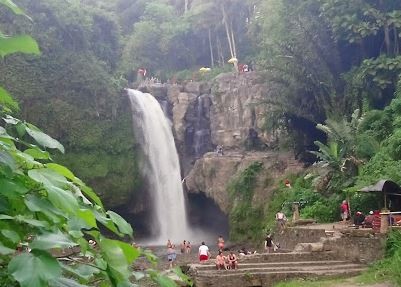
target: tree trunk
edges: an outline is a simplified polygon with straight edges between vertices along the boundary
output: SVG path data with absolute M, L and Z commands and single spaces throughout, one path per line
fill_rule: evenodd
M 211 66 L 213 69 L 214 65 L 214 56 L 212 42 L 211 31 L 210 27 L 208 31 L 209 43 L 210 52 L 211 62 Z
M 388 56 L 391 52 L 391 48 L 390 33 L 389 25 L 388 25 L 387 21 L 385 21 L 384 26 L 384 41 L 386 48 L 386 52 Z
M 232 21 L 230 22 L 231 38 L 232 44 L 234 57 L 237 58 L 236 47 L 236 45 L 234 35 L 234 31 L 232 25 Z
M 216 34 L 216 43 L 218 55 L 219 64 L 220 66 L 224 66 L 225 62 L 223 52 L 222 50 L 220 38 L 219 39 L 217 32 Z
M 227 39 L 229 46 L 230 52 L 232 59 L 234 56 L 234 54 L 231 39 L 230 34 L 228 21 L 226 12 L 224 6 L 224 4 L 221 5 L 221 6 L 223 18 L 223 22 L 224 24 L 227 37 Z
M 97 91 L 95 91 L 94 94 L 95 106 L 96 114 L 98 118 L 100 117 L 99 106 L 97 96 Z
M 399 55 L 399 47 L 398 32 L 396 27 L 394 25 L 393 29 L 394 39 L 394 53 L 395 55 Z
M 383 26 L 384 32 L 384 42 L 386 49 L 387 56 L 388 55 L 390 55 L 391 51 L 391 47 L 390 32 L 390 28 L 387 19 L 385 19 L 384 22 Z M 379 4 L 382 11 L 380 12 L 385 13 L 386 13 L 385 5 L 383 0 L 380 0 Z
M 189 0 L 185 0 L 184 3 L 184 13 L 187 13 L 188 11 L 189 5 L 188 1 L 189 3 Z

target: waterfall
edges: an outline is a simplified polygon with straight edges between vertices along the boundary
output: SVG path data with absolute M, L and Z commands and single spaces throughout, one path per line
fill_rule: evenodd
M 193 140 L 194 154 L 196 158 L 200 158 L 204 154 L 212 149 L 210 127 L 210 118 L 209 120 L 210 106 L 211 104 L 209 95 L 201 95 L 197 97 L 196 106 L 196 119 L 194 123 L 194 131 L 195 129 Z
M 129 89 L 128 94 L 130 100 L 133 113 L 133 119 L 136 137 L 140 143 L 147 161 L 142 168 L 144 175 L 148 181 L 153 202 L 153 212 L 154 216 L 152 224 L 152 228 L 156 236 L 150 240 L 152 244 L 160 244 L 164 245 L 169 238 L 174 242 L 180 242 L 189 236 L 189 229 L 185 207 L 185 202 L 181 180 L 179 161 L 174 140 L 171 129 L 171 125 L 158 102 L 152 95 L 135 90 Z

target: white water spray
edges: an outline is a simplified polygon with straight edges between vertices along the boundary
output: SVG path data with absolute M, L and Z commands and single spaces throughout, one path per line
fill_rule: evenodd
M 190 235 L 185 206 L 185 201 L 181 181 L 179 161 L 169 121 L 166 117 L 159 103 L 152 95 L 135 90 L 128 89 L 128 93 L 131 103 L 136 131 L 136 135 L 139 139 L 144 153 L 148 162 L 143 170 L 145 176 L 148 180 L 155 214 L 152 226 L 157 233 L 155 238 L 150 239 L 151 243 L 164 245 L 169 238 L 174 242 L 180 242 Z

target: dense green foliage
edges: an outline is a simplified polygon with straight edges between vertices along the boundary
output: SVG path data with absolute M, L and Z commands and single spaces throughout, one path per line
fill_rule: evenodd
M 109 285 L 128 284 L 131 273 L 127 268 L 141 253 L 129 244 L 102 236 L 99 230 L 99 223 L 120 236 L 127 235 L 132 236 L 133 231 L 130 225 L 117 214 L 111 211 L 105 211 L 99 197 L 66 167 L 52 162 L 48 149 L 57 149 L 64 153 L 63 146 L 34 126 L 7 115 L 4 119 L 5 127 L 0 127 L 1 158 L 0 162 L 1 214 L 1 223 L 0 247 L 2 269 L 8 265 L 8 273 L 1 274 L 5 280 L 15 279 L 22 286 L 47 286 L 51 281 L 51 286 L 71 285 L 71 276 L 85 283 L 95 280 L 105 281 Z M 73 250 L 78 245 L 83 255 L 94 257 L 90 262 L 77 260 L 66 266 L 51 255 L 59 249 Z M 89 245 L 85 237 L 89 237 L 99 242 L 100 252 Z M 15 249 L 29 249 L 30 252 L 16 252 Z M 34 143 L 30 143 L 30 138 L 34 138 Z
M 121 206 L 129 200 L 134 189 L 140 184 L 138 168 L 136 164 L 135 146 L 128 99 L 123 96 L 122 89 L 126 83 L 116 72 L 121 48 L 119 26 L 115 17 L 105 9 L 97 8 L 76 1 L 72 3 L 63 1 L 18 1 L 28 11 L 34 22 L 14 17 L 7 11 L 0 10 L 2 27 L 9 33 L 16 32 L 30 33 L 38 42 L 43 54 L 39 57 L 16 54 L 4 58 L 0 65 L 0 82 L 20 103 L 22 117 L 40 127 L 45 127 L 47 132 L 64 144 L 68 152 L 63 155 L 56 155 L 55 159 L 67 166 L 88 182 L 109 206 Z
M 67 168 L 53 162 L 47 149 L 56 149 L 64 154 L 64 148 L 60 143 L 43 132 L 33 125 L 17 119 L 7 114 L 16 106 L 6 91 L 2 90 L 0 112 L 2 119 L 0 130 L 0 229 L 0 262 L 2 269 L 0 281 L 10 286 L 16 286 L 16 281 L 21 286 L 68 286 L 77 285 L 73 278 L 84 283 L 94 280 L 113 286 L 122 285 L 131 286 L 129 266 L 141 253 L 129 244 L 116 240 L 107 239 L 100 232 L 98 223 L 120 236 L 127 235 L 132 237 L 133 231 L 130 225 L 117 214 L 111 211 L 105 211 L 99 197 Z M 52 253 L 58 250 L 73 248 L 78 246 L 83 255 L 93 257 L 93 263 L 77 260 L 68 265 L 63 264 L 54 257 Z M 3 56 L 17 52 L 38 53 L 36 41 L 26 36 L 24 41 L 12 42 L 3 41 Z M 17 14 L 24 14 L 12 1 L 6 1 L 4 5 Z M 95 252 L 94 247 L 89 245 L 84 236 L 89 236 L 99 243 L 100 252 Z M 24 45 L 25 41 L 35 44 Z
M 394 231 L 389 234 L 386 245 L 386 258 L 383 260 L 378 262 L 372 269 L 372 274 L 374 274 L 375 278 L 378 278 L 382 280 L 388 280 L 399 286 L 401 283 L 401 275 L 399 271 L 401 267 L 401 233 L 398 229 L 398 231 Z
M 142 272 L 132 273 L 131 265 L 142 254 L 150 261 L 155 263 L 154 255 L 122 241 L 107 238 L 100 231 L 107 229 L 115 236 L 133 238 L 133 229 L 121 216 L 114 212 L 105 210 L 99 197 L 82 181 L 63 165 L 54 163 L 48 150 L 57 150 L 63 154 L 65 150 L 63 145 L 31 124 L 8 115 L 19 108 L 5 89 L 0 89 L 0 217 L 0 281 L 2 286 L 40 287 L 47 286 L 133 286 L 133 274 L 138 281 L 146 275 Z M 39 50 L 35 40 L 27 36 L 4 37 L 0 32 L 3 56 L 17 52 L 38 54 Z M 152 270 L 147 270 L 149 277 L 161 286 L 175 286 L 174 281 Z M 17 15 L 25 15 L 23 11 L 10 0 L 0 2 Z M 191 284 L 187 277 L 178 269 L 176 274 Z M 63 262 L 58 258 L 67 259 Z
M 257 184 L 257 179 L 258 175 L 263 169 L 263 163 L 259 162 L 254 162 L 244 170 L 229 183 L 228 190 L 230 197 L 231 205 L 229 214 L 230 234 L 230 240 L 242 242 L 257 240 L 262 235 L 263 229 L 263 222 L 259 219 L 263 218 L 263 209 L 261 204 L 252 204 L 253 194 L 254 196 L 254 190 Z
M 65 144 L 68 153 L 57 158 L 93 186 L 108 204 L 116 206 L 126 201 L 131 193 L 140 183 L 135 158 L 135 148 L 126 99 L 119 96 L 127 80 L 135 80 L 138 68 L 145 67 L 149 77 L 156 76 L 163 79 L 208 78 L 223 70 L 228 58 L 237 57 L 240 63 L 250 63 L 254 68 L 267 70 L 266 80 L 276 87 L 271 90 L 271 120 L 287 132 L 297 155 L 304 159 L 316 159 L 306 151 L 321 148 L 332 169 L 318 189 L 334 192 L 351 187 L 358 181 L 355 177 L 362 165 L 378 153 L 381 157 L 372 159 L 372 164 L 386 159 L 395 173 L 397 164 L 394 160 L 394 151 L 379 152 L 383 138 L 378 138 L 369 132 L 359 132 L 359 126 L 352 126 L 352 114 L 357 110 L 357 119 L 370 117 L 372 125 L 381 126 L 381 121 L 374 122 L 380 117 L 384 124 L 390 124 L 390 119 L 369 112 L 372 108 L 381 109 L 390 103 L 396 90 L 401 65 L 399 51 L 400 6 L 399 2 L 378 0 L 349 2 L 341 0 L 310 0 L 299 2 L 291 0 L 205 1 L 173 0 L 55 1 L 34 1 L 20 0 L 21 5 L 28 11 L 34 21 L 34 25 L 27 19 L 15 19 L 8 10 L 0 11 L 5 32 L 31 33 L 37 38 L 42 51 L 41 58 L 18 54 L 4 59 L 0 64 L 0 81 L 21 103 L 21 116 L 40 127 L 45 127 L 50 134 Z M 317 123 L 336 130 L 342 138 L 315 128 Z M 204 66 L 214 67 L 209 74 L 201 75 L 197 71 Z M 398 144 L 395 131 L 391 142 L 386 143 L 387 149 Z M 314 146 L 316 139 L 320 142 L 318 147 Z M 383 134 L 386 129 L 378 128 Z
M 319 161 L 308 173 L 292 178 L 293 188 L 278 187 L 269 204 L 253 202 L 255 183 L 261 168 L 256 164 L 250 166 L 230 184 L 231 206 L 230 217 L 231 239 L 238 240 L 256 239 L 266 225 L 272 226 L 274 213 L 283 207 L 289 216 L 291 201 L 306 200 L 300 214 L 324 222 L 340 219 L 338 207 L 342 199 L 349 197 L 352 209 L 367 212 L 381 207 L 381 199 L 354 193 L 357 189 L 383 178 L 401 183 L 401 58 L 400 54 L 401 2 L 393 0 L 302 0 L 108 0 L 36 1 L 20 0 L 21 6 L 28 10 L 34 22 L 27 17 L 15 18 L 9 9 L 0 10 L 0 23 L 4 33 L 23 36 L 6 37 L 0 32 L 0 56 L 15 51 L 14 46 L 22 43 L 30 51 L 38 49 L 26 34 L 31 34 L 38 40 L 43 56 L 16 54 L 2 58 L 0 65 L 0 103 L 11 111 L 18 112 L 18 106 L 8 93 L 14 95 L 20 104 L 20 117 L 40 127 L 45 127 L 49 134 L 65 144 L 67 153 L 52 156 L 72 169 L 95 189 L 110 206 L 117 206 L 130 200 L 131 191 L 140 184 L 127 100 L 121 96 L 123 86 L 135 79 L 138 68 L 146 68 L 149 77 L 155 76 L 165 80 L 208 79 L 222 71 L 227 71 L 227 60 L 235 56 L 242 63 L 249 63 L 255 70 L 264 70 L 265 79 L 269 82 L 269 126 L 279 130 L 299 158 L 309 163 Z M 210 74 L 199 74 L 199 67 L 212 67 Z M 20 8 L 10 7 L 14 13 L 21 14 Z

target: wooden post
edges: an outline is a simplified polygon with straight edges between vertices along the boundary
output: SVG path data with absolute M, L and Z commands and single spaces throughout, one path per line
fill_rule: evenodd
M 299 203 L 297 202 L 295 202 L 295 204 L 294 202 L 292 206 L 293 210 L 293 222 L 294 222 L 300 219 L 299 207 Z
M 387 233 L 389 228 L 389 214 L 390 214 L 389 210 L 385 209 L 383 209 L 381 213 L 380 212 L 381 218 L 380 233 Z

